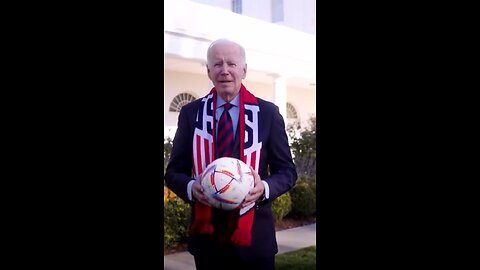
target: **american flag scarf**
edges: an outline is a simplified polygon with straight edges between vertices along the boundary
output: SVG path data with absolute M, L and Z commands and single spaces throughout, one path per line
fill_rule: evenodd
M 196 119 L 193 140 L 193 173 L 195 178 L 202 173 L 209 163 L 215 159 L 215 107 L 217 94 L 215 88 L 212 88 L 209 94 L 202 98 L 198 113 Z M 262 145 L 258 132 L 258 120 L 260 111 L 256 97 L 247 90 L 242 83 L 239 95 L 239 118 L 240 154 L 241 160 L 258 172 L 259 162 Z M 251 232 L 254 216 L 255 202 L 243 208 L 230 211 L 227 232 L 222 239 L 223 242 L 228 242 L 240 246 L 249 246 L 251 243 Z M 195 210 L 194 218 L 189 230 L 190 234 L 205 234 L 212 235 L 214 230 L 211 220 L 212 210 L 209 206 L 196 202 L 194 206 Z

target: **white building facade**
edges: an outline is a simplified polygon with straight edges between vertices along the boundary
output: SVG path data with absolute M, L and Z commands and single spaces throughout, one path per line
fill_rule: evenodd
M 220 38 L 226 38 L 236 41 L 245 48 L 248 68 L 246 79 L 242 82 L 254 95 L 273 102 L 278 106 L 287 124 L 298 122 L 303 126 L 307 125 L 310 117 L 316 115 L 315 106 L 316 93 L 315 60 L 315 2 L 311 0 L 200 0 L 193 1 L 181 0 L 165 0 L 164 49 L 165 56 L 164 75 L 164 109 L 165 137 L 173 137 L 176 129 L 180 108 L 188 102 L 206 95 L 213 86 L 207 75 L 206 64 L 207 49 L 211 42 Z

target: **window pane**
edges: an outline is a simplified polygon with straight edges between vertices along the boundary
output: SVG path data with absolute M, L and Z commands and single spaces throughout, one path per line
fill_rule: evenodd
M 242 1 L 240 0 L 232 0 L 232 11 L 236 13 L 241 14 L 242 12 Z
M 272 0 L 272 22 L 283 22 L 284 20 L 283 4 L 283 0 Z
M 169 111 L 172 112 L 180 112 L 180 109 L 185 105 L 195 100 L 196 99 L 193 95 L 186 93 L 181 93 L 174 97 L 174 98 L 170 104 Z

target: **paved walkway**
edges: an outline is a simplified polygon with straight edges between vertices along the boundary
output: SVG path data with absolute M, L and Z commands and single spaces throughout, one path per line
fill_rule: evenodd
M 277 243 L 278 245 L 279 254 L 311 246 L 316 245 L 316 223 L 304 226 L 280 231 L 276 232 Z M 195 270 L 194 260 L 192 255 L 188 252 L 180 252 L 164 256 L 164 270 Z

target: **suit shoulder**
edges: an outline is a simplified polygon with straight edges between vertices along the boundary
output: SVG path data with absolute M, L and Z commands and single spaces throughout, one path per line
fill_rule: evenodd
M 191 113 L 189 112 L 196 111 L 194 112 L 198 111 L 198 109 L 201 103 L 201 98 L 200 98 L 182 106 L 182 107 L 180 111 L 181 113 L 184 112 Z
M 273 111 L 278 110 L 278 106 L 272 102 L 262 99 L 257 97 L 257 99 L 259 106 L 261 110 Z

